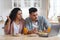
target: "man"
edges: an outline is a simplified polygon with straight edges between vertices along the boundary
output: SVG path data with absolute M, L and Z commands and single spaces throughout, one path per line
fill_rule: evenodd
M 50 25 L 46 19 L 46 18 L 42 16 L 38 16 L 37 9 L 33 7 L 29 9 L 29 17 L 25 19 L 26 23 L 26 28 L 28 29 L 28 33 L 31 33 L 29 34 L 34 33 L 38 33 L 39 31 L 43 31 L 47 32 L 48 27 L 50 27 Z

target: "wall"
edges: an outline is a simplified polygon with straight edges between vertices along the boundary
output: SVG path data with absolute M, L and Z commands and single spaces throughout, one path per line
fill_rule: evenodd
M 9 15 L 9 12 L 12 7 L 11 4 L 12 4 L 11 0 L 0 0 L 0 16 L 3 16 L 3 18 L 6 18 L 7 15 Z
M 48 9 L 48 2 L 50 1 L 46 0 L 42 0 L 41 11 L 41 15 L 42 15 L 46 17 L 47 17 Z

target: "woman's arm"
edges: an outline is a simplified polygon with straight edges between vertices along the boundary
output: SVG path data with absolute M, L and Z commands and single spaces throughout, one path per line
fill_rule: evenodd
M 10 29 L 10 25 L 11 21 L 9 17 L 7 17 L 7 21 L 6 19 L 4 30 L 6 34 L 8 34 Z
M 8 34 L 10 29 L 10 22 L 7 22 L 7 23 L 4 28 L 5 33 Z

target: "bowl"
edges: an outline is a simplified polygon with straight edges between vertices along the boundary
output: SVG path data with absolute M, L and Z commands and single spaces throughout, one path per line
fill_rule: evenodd
M 43 32 L 39 32 L 38 35 L 44 37 L 48 37 L 48 33 Z

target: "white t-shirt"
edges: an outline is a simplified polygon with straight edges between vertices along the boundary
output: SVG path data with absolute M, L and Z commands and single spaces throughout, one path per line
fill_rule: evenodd
M 18 25 L 14 22 L 13 21 L 14 27 L 14 35 L 18 34 L 19 32 L 19 27 L 20 29 L 19 25 Z
M 38 28 L 38 22 L 32 22 L 33 28 L 34 30 L 34 28 Z

